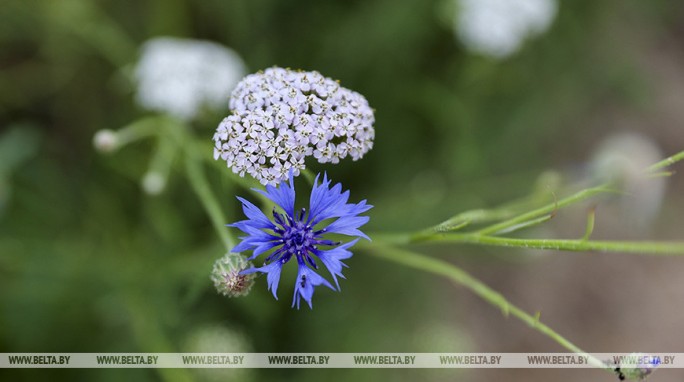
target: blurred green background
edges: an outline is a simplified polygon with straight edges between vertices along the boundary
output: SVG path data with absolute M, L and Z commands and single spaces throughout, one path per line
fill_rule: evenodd
M 281 283 L 280 301 L 274 301 L 260 277 L 248 298 L 226 299 L 216 293 L 208 277 L 213 261 L 224 253 L 207 216 L 178 165 L 164 194 L 148 196 L 139 187 L 155 145 L 150 141 L 137 142 L 109 156 L 94 151 L 91 138 L 98 129 L 116 129 L 151 113 L 136 106 L 130 74 L 143 42 L 158 35 L 212 40 L 238 51 L 251 72 L 275 65 L 317 71 L 364 95 L 376 112 L 376 147 L 363 160 L 332 166 L 306 162 L 314 171 L 325 171 L 352 190 L 352 200 L 368 199 L 373 206 L 368 231 L 412 230 L 437 223 L 462 210 L 490 206 L 528 194 L 542 172 L 553 168 L 567 182 L 588 177 L 587 165 L 602 140 L 619 131 L 639 132 L 669 154 L 684 149 L 684 3 L 672 1 L 563 1 L 548 32 L 529 40 L 516 54 L 501 60 L 469 53 L 453 34 L 453 4 L 443 1 L 342 0 L 338 1 L 215 0 L 79 1 L 4 0 L 0 8 L 0 352 L 165 352 L 220 351 L 285 352 L 561 352 L 562 348 L 448 282 L 358 253 L 350 261 L 341 293 L 317 292 L 313 311 L 290 309 L 291 284 Z M 534 254 L 520 250 L 460 248 L 427 251 L 463 266 L 530 312 L 541 310 L 546 323 L 588 351 L 683 351 L 684 334 L 672 332 L 684 321 L 681 260 L 581 254 Z M 99 370 L 0 370 L 3 380 L 272 380 L 471 380 L 613 380 L 617 377 L 591 370 L 275 370 L 219 371 Z M 682 175 L 675 175 L 669 182 L 660 216 L 645 230 L 632 230 L 615 208 L 597 216 L 597 236 L 605 238 L 681 239 Z M 230 185 L 226 174 L 207 168 L 212 186 L 231 221 L 242 218 L 234 195 L 248 192 Z M 581 235 L 584 210 L 580 210 L 537 234 L 571 237 Z M 227 102 L 223 110 L 206 113 L 192 123 L 195 134 L 209 141 L 218 123 L 228 112 Z M 682 371 L 666 370 L 653 377 L 657 381 L 682 380 Z

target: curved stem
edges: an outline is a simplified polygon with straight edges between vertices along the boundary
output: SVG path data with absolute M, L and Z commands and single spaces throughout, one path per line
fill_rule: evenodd
M 395 248 L 381 244 L 377 240 L 372 243 L 359 243 L 359 247 L 366 247 L 368 253 L 386 260 L 448 278 L 457 284 L 468 289 L 492 305 L 498 307 L 505 316 L 512 315 L 528 325 L 535 330 L 550 338 L 566 349 L 587 357 L 594 366 L 613 372 L 603 362 L 590 355 L 543 323 L 539 319 L 539 314 L 532 316 L 511 303 L 502 295 L 468 273 L 455 265 L 406 250 Z
M 185 166 L 189 181 L 209 216 L 212 223 L 218 235 L 221 239 L 228 252 L 235 246 L 235 241 L 227 228 L 225 227 L 226 221 L 220 206 L 209 185 L 205 175 L 200 165 L 193 155 L 187 154 L 185 161 Z

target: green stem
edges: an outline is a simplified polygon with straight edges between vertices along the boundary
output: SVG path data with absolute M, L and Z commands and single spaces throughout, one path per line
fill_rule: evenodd
M 185 167 L 189 182 L 198 197 L 210 219 L 215 230 L 228 252 L 236 245 L 236 241 L 232 234 L 225 226 L 227 220 L 217 199 L 210 186 L 202 167 L 203 158 L 208 157 L 212 151 L 200 151 L 197 139 L 191 132 L 186 125 L 175 119 L 169 119 L 166 125 L 169 136 L 177 140 L 178 147 L 185 151 Z
M 192 155 L 188 153 L 185 163 L 187 175 L 191 185 L 201 202 L 204 208 L 209 215 L 211 221 L 218 235 L 221 239 L 228 252 L 235 246 L 235 241 L 228 230 L 225 226 L 226 221 L 219 204 L 209 185 L 205 175 L 198 160 Z
M 647 170 L 649 172 L 653 172 L 673 164 L 679 161 L 684 160 L 684 151 L 682 151 L 650 166 Z
M 241 177 L 238 175 L 233 173 L 231 169 L 227 167 L 225 161 L 220 159 L 214 160 L 212 156 L 205 153 L 211 153 L 212 147 L 204 142 L 195 141 L 191 143 L 189 141 L 186 146 L 187 150 L 192 152 L 197 156 L 203 159 L 206 163 L 208 165 L 213 167 L 222 174 L 228 176 L 232 182 L 238 185 L 248 191 L 252 192 L 254 196 L 260 199 L 263 203 L 267 204 L 271 203 L 270 200 L 261 194 L 254 191 L 253 188 L 264 188 L 261 184 L 251 177 Z
M 226 219 L 201 166 L 202 158 L 207 158 L 209 154 L 204 155 L 205 151 L 201 151 L 197 140 L 182 121 L 166 116 L 155 116 L 141 119 L 117 131 L 121 146 L 142 138 L 156 134 L 165 134 L 159 138 L 175 142 L 177 150 L 183 150 L 185 154 L 185 166 L 189 182 L 200 200 L 225 248 L 228 252 L 236 245 L 236 241 L 228 229 L 224 226 Z M 168 145 L 162 153 L 163 146 L 159 146 L 161 158 L 159 163 L 154 159 L 150 169 L 162 167 L 163 173 L 167 175 L 170 168 L 170 164 L 165 162 L 168 156 L 172 156 L 173 145 Z M 160 145 L 165 145 L 168 141 L 160 141 Z
M 439 232 L 446 232 L 458 230 L 468 225 L 491 223 L 513 218 L 525 211 L 541 206 L 550 193 L 538 187 L 532 194 L 519 200 L 513 201 L 492 209 L 476 209 L 463 212 L 451 217 L 445 221 L 422 231 L 418 236 L 430 235 Z
M 424 241 L 439 242 L 477 244 L 496 246 L 551 250 L 616 252 L 661 255 L 684 255 L 684 242 L 663 242 L 641 241 L 634 242 L 624 241 L 593 241 L 581 239 L 533 239 L 505 238 L 465 233 L 467 234 L 460 234 L 435 235 L 429 238 L 425 238 Z
M 118 139 L 118 149 L 128 144 L 133 142 L 159 133 L 160 129 L 167 123 L 167 119 L 157 116 L 152 116 L 139 119 L 123 127 L 115 132 Z
M 496 224 L 491 225 L 474 232 L 475 234 L 482 235 L 496 234 L 496 233 L 537 218 L 543 215 L 552 213 L 564 207 L 592 197 L 598 194 L 610 192 L 615 192 L 615 190 L 609 188 L 608 184 L 582 190 L 568 197 L 523 214 Z
M 163 181 L 162 185 L 162 189 L 164 188 L 168 180 L 169 175 L 171 171 L 172 165 L 178 150 L 173 140 L 164 135 L 160 135 L 157 140 L 157 148 L 152 157 L 145 177 L 154 175 L 159 177 Z M 149 192 L 151 190 L 145 190 Z
M 511 303 L 503 296 L 463 270 L 450 263 L 418 254 L 413 252 L 384 245 L 376 241 L 372 243 L 359 243 L 361 247 L 365 247 L 368 253 L 399 264 L 445 277 L 468 289 L 492 305 L 501 309 L 504 315 L 512 315 L 527 324 L 532 328 L 550 338 L 566 349 L 578 354 L 589 357 L 590 361 L 594 366 L 611 371 L 603 362 L 590 355 L 543 323 L 539 322 L 539 316 L 532 316 Z

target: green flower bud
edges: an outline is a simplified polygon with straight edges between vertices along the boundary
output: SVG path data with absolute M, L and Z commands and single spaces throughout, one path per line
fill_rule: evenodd
M 214 283 L 214 285 L 219 293 L 225 296 L 234 297 L 244 296 L 248 294 L 254 282 L 255 274 L 240 275 L 240 272 L 252 266 L 242 255 L 233 253 L 227 253 L 215 262 L 213 268 L 211 275 L 211 279 Z
M 644 381 L 655 369 L 661 362 L 661 358 L 654 356 L 650 356 L 643 353 L 632 353 L 627 356 L 626 364 L 619 365 L 615 370 L 620 380 L 625 380 Z

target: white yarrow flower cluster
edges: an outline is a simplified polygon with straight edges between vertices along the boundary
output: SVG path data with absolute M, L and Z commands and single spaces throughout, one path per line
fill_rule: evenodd
M 464 45 L 471 51 L 496 58 L 504 58 L 516 52 L 522 45 L 527 38 L 540 34 L 548 29 L 555 17 L 558 7 L 556 0 L 457 0 L 457 16 L 455 22 L 455 32 Z
M 134 75 L 138 83 L 137 101 L 143 108 L 164 112 L 185 120 L 189 120 L 195 117 L 203 106 L 218 108 L 224 104 L 236 84 L 245 74 L 245 66 L 240 56 L 231 49 L 212 42 L 196 40 L 162 37 L 149 40 L 143 45 L 140 60 L 136 66 Z
M 274 67 L 246 77 L 237 85 L 231 96 L 230 107 L 233 113 L 220 123 L 213 137 L 215 143 L 214 158 L 225 160 L 230 168 L 239 175 L 249 174 L 262 183 L 274 185 L 285 179 L 291 168 L 296 176 L 305 166 L 305 157 L 312 156 L 322 163 L 336 163 L 348 156 L 357 161 L 372 148 L 374 136 L 374 115 L 365 98 L 360 94 L 342 87 L 335 81 L 316 72 L 296 71 Z

